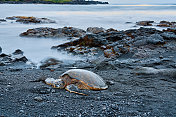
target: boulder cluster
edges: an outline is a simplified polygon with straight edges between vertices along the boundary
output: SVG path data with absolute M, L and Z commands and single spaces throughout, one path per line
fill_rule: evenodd
M 13 16 L 11 17 L 6 17 L 7 20 L 15 20 L 16 22 L 25 23 L 23 24 L 36 23 L 57 23 L 53 20 L 51 20 L 47 18 L 40 18 L 34 17 L 20 16 Z
M 55 29 L 53 28 L 43 27 L 41 28 L 29 29 L 25 32 L 21 33 L 20 36 L 31 37 L 49 37 L 53 38 L 64 37 L 80 37 L 84 35 L 85 35 L 86 31 L 85 31 L 81 29 L 71 27 L 67 27 Z
M 3 53 L 1 53 L 2 51 L 1 47 L 0 49 L 0 66 L 13 65 L 11 64 L 18 63 L 25 63 L 29 60 L 23 55 L 23 51 L 22 51 L 19 49 L 15 50 L 15 52 L 12 52 L 14 53 L 8 55 Z
M 103 54 L 105 57 L 110 58 L 118 57 L 125 54 L 129 53 L 134 57 L 147 57 L 157 53 L 162 53 L 166 47 L 172 45 L 172 41 L 176 40 L 176 29 L 174 28 L 169 28 L 166 30 L 161 31 L 154 28 L 144 28 L 142 27 L 138 29 L 132 29 L 124 31 L 118 31 L 114 29 L 107 29 L 96 27 L 90 27 L 85 31 L 81 29 L 71 27 L 67 27 L 55 29 L 51 28 L 43 27 L 45 28 L 40 28 L 30 29 L 25 32 L 21 34 L 21 36 L 34 37 L 66 37 L 73 38 L 69 40 L 71 41 L 55 46 L 53 46 L 52 49 L 63 50 L 65 50 L 74 54 L 89 55 L 93 55 L 98 56 Z
M 0 24 L 2 22 L 6 22 L 6 20 L 4 19 L 0 19 Z
M 125 54 L 129 53 L 133 55 L 133 57 L 137 57 L 138 56 L 143 57 L 147 57 L 154 52 L 162 52 L 166 46 L 168 46 L 171 41 L 176 39 L 176 36 L 175 29 L 169 29 L 161 31 L 153 28 L 138 28 L 140 29 L 135 29 L 123 31 L 113 31 L 115 30 L 101 32 L 97 34 L 93 33 L 87 34 L 80 38 L 57 46 L 55 46 L 51 47 L 59 50 L 64 49 L 70 52 L 78 54 L 84 54 L 88 53 L 92 55 L 97 55 L 102 52 L 102 54 L 103 52 L 105 57 L 109 58 L 114 57 L 118 57 Z
M 135 23 L 137 24 L 135 25 L 144 26 L 151 26 L 164 27 L 176 27 L 176 22 L 162 21 L 161 21 L 158 23 L 157 23 L 153 21 L 140 21 Z

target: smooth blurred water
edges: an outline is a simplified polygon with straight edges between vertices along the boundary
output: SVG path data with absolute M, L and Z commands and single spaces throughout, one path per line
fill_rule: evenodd
M 59 52 L 50 49 L 52 46 L 60 44 L 69 40 L 63 39 L 41 38 L 29 38 L 19 37 L 19 34 L 31 28 L 44 27 L 50 27 L 57 28 L 67 26 L 71 26 L 84 29 L 88 27 L 95 27 L 114 28 L 118 30 L 122 30 L 134 28 L 139 28 L 134 26 L 135 22 L 143 20 L 153 20 L 157 22 L 163 20 L 172 21 L 176 21 L 176 5 L 86 5 L 57 5 L 51 4 L 47 5 L 37 4 L 0 4 L 0 18 L 3 18 L 11 16 L 24 16 L 45 17 L 54 20 L 58 23 L 56 24 L 22 24 L 10 21 L 0 23 L 0 45 L 3 49 L 3 53 L 12 53 L 15 49 L 19 49 L 23 50 L 25 55 L 33 62 L 37 63 L 43 59 L 49 57 L 54 57 L 61 60 L 67 61 L 78 60 L 83 59 L 78 56 L 73 56 L 63 52 Z M 127 24 L 125 22 L 133 22 Z

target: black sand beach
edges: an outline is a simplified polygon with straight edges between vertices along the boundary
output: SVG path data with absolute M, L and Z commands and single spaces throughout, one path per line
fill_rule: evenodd
M 59 51 L 66 51 L 70 54 L 88 56 L 94 56 L 95 59 L 81 61 L 77 61 L 74 63 L 66 64 L 59 60 L 51 59 L 45 62 L 37 69 L 34 64 L 28 63 L 28 59 L 23 55 L 23 51 L 17 50 L 13 53 L 9 55 L 1 53 L 0 58 L 0 116 L 5 117 L 73 117 L 77 116 L 82 117 L 102 116 L 103 117 L 135 117 L 174 117 L 176 114 L 176 38 L 176 29 L 172 27 L 176 24 L 175 23 L 165 22 L 161 22 L 162 26 L 167 26 L 168 28 L 164 30 L 158 30 L 154 28 L 146 28 L 142 27 L 138 29 L 134 29 L 122 31 L 118 31 L 112 28 L 105 30 L 104 28 L 90 27 L 85 31 L 81 29 L 71 27 L 67 27 L 55 29 L 46 27 L 42 28 L 30 29 L 25 32 L 21 32 L 20 36 L 33 37 L 58 38 L 61 36 L 69 37 L 70 41 L 59 45 L 53 45 L 52 49 Z M 90 70 L 101 76 L 109 87 L 107 90 L 95 91 L 85 90 L 81 91 L 89 96 L 86 96 L 70 93 L 64 89 L 55 89 L 41 82 L 35 82 L 41 78 L 53 78 L 57 79 L 64 72 L 73 68 Z M 26 19 L 19 21 L 31 22 L 31 17 L 22 17 Z M 151 25 L 152 21 L 146 24 Z

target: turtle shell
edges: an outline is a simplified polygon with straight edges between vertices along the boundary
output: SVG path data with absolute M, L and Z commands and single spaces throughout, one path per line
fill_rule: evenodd
M 70 70 L 69 70 L 62 74 L 61 77 L 67 74 L 68 75 L 70 76 L 68 77 L 75 79 L 80 80 L 84 82 L 88 85 L 93 88 L 103 89 L 107 89 L 108 87 L 105 83 L 103 79 L 98 75 L 90 71 L 81 69 L 72 69 Z

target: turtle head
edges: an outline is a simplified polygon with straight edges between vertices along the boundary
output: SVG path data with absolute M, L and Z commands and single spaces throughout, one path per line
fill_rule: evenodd
M 61 79 L 47 78 L 45 81 L 45 83 L 54 87 L 55 88 L 60 88 L 60 89 L 64 88 L 65 84 L 63 80 Z
M 60 89 L 64 88 L 65 84 L 63 80 L 61 79 L 56 79 L 54 85 L 55 83 L 55 88 L 60 88 Z

